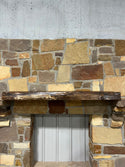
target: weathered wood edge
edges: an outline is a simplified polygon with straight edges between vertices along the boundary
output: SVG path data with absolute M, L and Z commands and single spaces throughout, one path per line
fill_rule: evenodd
M 120 92 L 101 92 L 85 91 L 87 92 L 79 91 L 70 91 L 66 92 L 62 91 L 63 92 L 7 92 L 3 92 L 2 96 L 2 100 L 13 100 L 11 101 L 16 100 L 84 100 L 82 101 L 95 100 L 104 101 L 121 100 L 121 96 Z

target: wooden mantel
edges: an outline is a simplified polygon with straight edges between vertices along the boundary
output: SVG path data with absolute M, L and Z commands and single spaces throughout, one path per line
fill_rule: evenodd
M 58 92 L 9 92 L 5 93 L 5 91 L 2 95 L 2 100 L 8 101 L 19 100 L 81 100 L 83 101 L 88 100 L 86 101 L 91 100 L 108 101 L 116 100 L 117 101 L 121 99 L 121 97 L 120 92 L 98 92 L 88 91 L 90 92 L 84 91 L 72 91 L 66 92 L 64 91 L 60 92 L 62 91 Z

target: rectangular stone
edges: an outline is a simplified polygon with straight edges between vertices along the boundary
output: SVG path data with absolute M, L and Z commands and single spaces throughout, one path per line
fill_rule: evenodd
M 100 47 L 99 50 L 100 53 L 113 53 L 112 48 L 113 47 Z
M 46 101 L 42 101 L 36 100 L 38 101 L 15 101 L 14 104 L 13 111 L 14 113 L 23 114 L 45 114 L 47 111 L 47 103 Z
M 72 68 L 72 79 L 75 80 L 86 80 L 99 79 L 103 79 L 103 68 L 102 64 L 98 64 L 100 65 L 94 65 L 80 66 L 76 66 Z
M 94 126 L 96 126 L 101 125 L 99 126 L 103 125 L 103 115 L 93 115 L 92 118 L 92 125 Z
M 103 160 L 99 161 L 99 167 L 115 167 L 114 161 L 112 160 Z M 121 167 L 120 165 L 119 167 Z
M 6 79 L 11 77 L 10 68 L 11 67 L 5 66 L 0 66 L 0 80 Z
M 104 81 L 104 91 L 110 91 L 121 92 L 121 96 L 125 96 L 125 76 L 116 76 L 118 77 L 113 77 L 105 78 Z
M 74 107 L 69 107 L 68 110 L 68 114 L 81 114 L 79 115 L 84 114 L 84 112 L 83 107 L 76 107 L 72 108 Z
M 46 91 L 46 86 L 41 84 L 30 84 L 30 91 L 34 92 L 39 91 Z
M 10 50 L 13 51 L 23 52 L 24 51 L 30 51 L 31 49 L 31 40 L 23 39 L 14 39 L 10 40 Z
M 30 58 L 30 54 L 27 52 L 23 52 L 25 53 L 20 53 L 19 56 L 20 59 L 26 59 Z
M 105 146 L 104 149 L 103 153 L 106 154 L 125 154 L 125 147 L 121 146 L 122 147 L 118 146 Z
M 96 155 L 98 156 L 93 156 L 94 159 L 110 159 L 111 157 L 111 155 Z M 100 165 L 100 167 L 101 167 L 101 166 Z
M 1 153 L 0 158 L 0 165 L 14 166 L 14 164 L 15 156 L 13 155 L 8 155 L 4 154 L 2 155 Z
M 108 62 L 104 64 L 104 69 L 105 75 L 115 75 L 113 67 L 111 63 L 109 62 Z
M 70 44 L 67 44 L 66 49 L 64 56 L 63 63 L 61 64 L 85 64 L 89 63 L 88 48 L 88 41 L 83 42 Z
M 112 56 L 110 55 L 99 55 L 98 60 L 101 61 L 111 61 L 112 60 Z
M 96 47 L 103 46 L 112 46 L 113 42 L 112 44 L 112 40 L 108 39 L 96 39 L 95 41 L 95 45 Z
M 114 68 L 125 68 L 125 62 L 116 62 L 114 63 L 113 64 Z
M 41 51 L 43 52 L 47 52 L 54 51 L 63 50 L 64 48 L 65 40 L 64 39 L 60 39 L 52 40 L 46 39 L 44 40 L 43 41 L 41 47 Z
M 30 126 L 31 124 L 31 120 L 24 119 L 22 120 L 17 120 L 16 122 L 18 127 L 19 126 Z
M 12 79 L 8 80 L 9 87 L 9 91 L 28 91 L 27 78 L 22 78 L 20 79 Z
M 60 65 L 59 68 L 57 76 L 57 78 L 56 82 L 69 82 L 70 80 L 70 70 L 71 72 L 70 67 L 69 65 Z
M 6 121 L 0 121 L 0 127 L 9 127 L 9 125 L 10 121 L 8 120 Z
M 74 107 L 83 106 L 83 105 L 82 101 L 66 101 L 66 107 Z
M 107 144 L 123 144 L 122 139 L 122 133 L 121 129 L 115 129 L 107 127 L 92 127 L 92 140 L 94 143 Z
M 29 149 L 30 147 L 30 142 L 25 142 L 27 143 L 13 143 L 13 148 L 18 149 L 16 148 L 23 149 Z
M 0 50 L 8 50 L 8 40 L 6 39 L 0 39 Z
M 2 57 L 5 58 L 17 58 L 17 56 L 18 56 L 16 52 L 3 51 Z
M 74 86 L 71 82 L 71 84 L 69 83 L 67 84 L 49 84 L 48 87 L 48 91 L 74 91 Z
M 55 81 L 55 72 L 45 71 L 46 72 L 42 71 L 39 71 L 39 82 L 42 83 L 54 83 Z
M 125 40 L 115 40 L 115 48 L 116 56 L 125 56 Z

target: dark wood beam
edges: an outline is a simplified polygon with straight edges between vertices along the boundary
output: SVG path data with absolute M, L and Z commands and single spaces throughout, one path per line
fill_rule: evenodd
M 20 100 L 77 100 L 75 101 L 80 100 L 96 100 L 103 101 L 120 100 L 121 98 L 121 96 L 119 92 L 94 92 L 90 91 L 86 92 L 82 91 L 77 91 L 65 92 L 61 91 L 63 92 L 13 92 L 3 93 L 2 96 L 2 100 Z

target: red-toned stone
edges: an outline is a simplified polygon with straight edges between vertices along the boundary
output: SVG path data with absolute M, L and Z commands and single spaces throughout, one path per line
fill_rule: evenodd
M 11 66 L 18 66 L 18 62 L 17 59 L 11 59 L 9 60 L 10 59 L 6 60 L 5 64 Z
M 20 76 L 20 68 L 16 67 L 18 68 L 14 67 L 16 68 L 12 68 L 12 77 L 16 77 Z
M 125 147 L 115 146 L 105 146 L 104 149 L 103 153 L 104 151 L 104 154 L 125 154 Z
M 56 113 L 61 114 L 65 112 L 66 112 L 65 107 L 65 103 L 66 102 L 57 100 L 55 101 L 50 101 L 48 102 L 49 106 L 49 113 L 54 114 L 58 114 Z
M 86 80 L 99 79 L 103 79 L 103 68 L 102 64 L 98 64 L 100 65 L 93 65 L 81 66 L 77 66 L 72 68 L 72 79 L 77 80 Z

